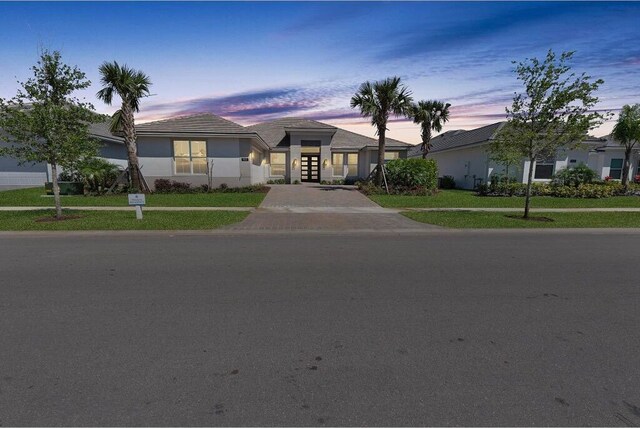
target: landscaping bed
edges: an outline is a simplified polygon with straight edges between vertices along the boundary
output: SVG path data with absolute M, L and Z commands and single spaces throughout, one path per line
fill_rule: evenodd
M 53 210 L 38 210 L 34 211 L 12 211 L 0 212 L 0 231 L 11 231 L 100 230 L 202 230 L 213 229 L 243 221 L 249 213 L 236 211 L 183 211 L 177 212 L 145 211 L 143 220 L 137 220 L 134 211 L 94 211 L 64 210 L 64 220 L 55 221 Z

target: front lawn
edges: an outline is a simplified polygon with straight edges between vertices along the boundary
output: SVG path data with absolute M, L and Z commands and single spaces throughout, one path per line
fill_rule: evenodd
M 151 194 L 146 196 L 146 206 L 151 207 L 257 207 L 265 197 L 267 193 L 205 193 L 183 194 Z M 43 187 L 33 188 L 3 191 L 0 192 L 0 206 L 38 206 L 49 207 L 54 206 L 53 196 L 45 196 Z M 103 196 L 62 196 L 62 206 L 128 206 L 128 200 L 126 194 Z
M 532 217 L 545 217 L 554 221 L 544 221 L 524 220 L 520 218 L 513 218 L 508 216 L 522 217 L 522 211 L 507 213 L 502 212 L 460 211 L 433 212 L 404 212 L 403 215 L 416 221 L 452 228 L 636 228 L 640 227 L 640 213 L 632 212 L 581 212 L 577 213 L 561 212 L 530 213 Z
M 524 208 L 524 197 L 501 197 L 477 196 L 474 192 L 466 190 L 442 190 L 433 196 L 372 195 L 368 197 L 383 207 L 390 208 L 512 208 Z M 531 207 L 536 208 L 605 208 L 640 207 L 640 197 L 634 196 L 620 196 L 598 199 L 572 198 L 564 198 L 541 196 L 531 197 Z
M 54 210 L 18 211 L 0 212 L 0 230 L 7 231 L 100 230 L 201 230 L 217 228 L 242 221 L 250 213 L 234 211 L 184 211 L 176 212 L 150 211 L 144 212 L 144 217 L 141 221 L 136 219 L 134 210 L 129 211 L 91 211 L 65 210 L 63 215 L 80 216 L 80 218 L 57 221 L 35 221 L 42 218 L 53 217 Z

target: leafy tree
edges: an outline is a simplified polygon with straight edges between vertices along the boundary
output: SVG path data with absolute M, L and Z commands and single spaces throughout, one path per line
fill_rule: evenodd
M 614 139 L 624 146 L 625 150 L 624 165 L 622 176 L 622 183 L 626 191 L 628 187 L 629 179 L 630 161 L 632 150 L 640 141 L 640 104 L 634 104 L 633 106 L 627 105 L 623 106 L 616 124 L 613 129 L 613 134 Z
M 24 82 L 18 82 L 21 86 L 15 97 L 9 100 L 0 99 L 0 127 L 4 133 L 2 137 L 9 143 L 8 147 L 0 148 L 0 155 L 8 155 L 16 158 L 20 164 L 46 162 L 51 166 L 54 197 L 57 218 L 62 218 L 62 212 L 58 179 L 58 168 L 73 169 L 78 162 L 97 155 L 98 142 L 89 137 L 89 123 L 101 121 L 101 117 L 93 111 L 93 105 L 81 101 L 72 95 L 75 91 L 87 88 L 91 84 L 83 72 L 62 62 L 61 54 L 57 51 L 52 52 L 44 51 L 36 65 L 32 67 L 33 77 Z
M 521 152 L 511 145 L 505 143 L 504 139 L 496 138 L 489 143 L 489 156 L 490 160 L 497 163 L 505 168 L 505 175 L 508 181 L 510 177 L 510 167 L 516 165 L 520 164 L 523 158 Z
M 558 149 L 565 147 L 577 147 L 589 131 L 602 123 L 606 116 L 592 109 L 599 100 L 594 94 L 604 82 L 600 79 L 594 81 L 584 73 L 577 75 L 573 73 L 568 63 L 573 56 L 573 52 L 563 52 L 559 57 L 550 49 L 544 60 L 533 58 L 517 63 L 515 70 L 517 77 L 524 84 L 524 92 L 515 94 L 511 107 L 506 108 L 508 120 L 498 133 L 496 146 L 505 151 L 517 153 L 529 161 L 528 176 L 526 191 L 524 218 L 529 218 L 531 189 L 535 161 L 541 158 L 554 156 Z
M 428 153 L 432 147 L 430 142 L 432 137 L 432 131 L 440 132 L 445 122 L 449 121 L 449 108 L 451 104 L 435 100 L 420 101 L 412 106 L 410 111 L 410 115 L 413 119 L 414 123 L 421 125 L 421 135 L 422 141 L 421 145 L 422 159 L 426 158 Z
M 376 182 L 378 186 L 382 186 L 382 166 L 384 165 L 385 143 L 385 137 L 389 118 L 392 114 L 395 116 L 408 116 L 411 110 L 412 102 L 411 92 L 401 82 L 400 77 L 392 77 L 380 81 L 363 83 L 356 94 L 352 97 L 350 102 L 351 108 L 359 108 L 362 116 L 371 118 L 371 124 L 376 127 L 376 133 L 378 136 L 378 166 L 376 178 Z
M 145 191 L 149 189 L 143 188 L 137 152 L 136 136 L 134 114 L 139 111 L 140 103 L 142 98 L 150 95 L 151 82 L 149 77 L 141 71 L 132 69 L 126 65 L 120 65 L 115 61 L 102 63 L 99 70 L 103 87 L 96 96 L 107 104 L 111 105 L 115 94 L 121 98 L 121 108 L 112 116 L 111 132 L 123 132 L 125 145 L 127 149 L 129 173 L 131 178 L 131 185 L 134 189 Z

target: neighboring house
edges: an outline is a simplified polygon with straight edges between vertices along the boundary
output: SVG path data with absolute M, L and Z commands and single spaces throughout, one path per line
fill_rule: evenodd
M 298 118 L 285 118 L 245 127 L 215 115 L 206 113 L 145 123 L 136 125 L 138 153 L 142 173 L 149 185 L 153 186 L 154 179 L 163 178 L 190 183 L 194 185 L 207 184 L 207 165 L 212 166 L 213 185 L 218 186 L 223 183 L 231 187 L 243 186 L 281 179 L 287 182 L 311 182 L 343 180 L 353 181 L 368 177 L 377 162 L 377 140 L 313 120 Z M 123 139 L 110 133 L 108 123 L 91 125 L 91 134 L 102 141 L 100 156 L 126 168 L 127 160 Z M 385 159 L 405 158 L 411 145 L 387 137 Z M 48 178 L 47 169 L 43 164 L 39 169 L 40 176 L 30 176 L 29 180 L 23 180 L 25 185 L 40 185 Z M 0 185 L 9 178 L 6 172 L 10 168 L 0 167 Z M 0 158 L 0 166 L 16 164 L 15 160 L 8 158 Z
M 452 130 L 439 135 L 431 140 L 433 147 L 428 156 L 437 161 L 440 176 L 454 176 L 457 188 L 472 189 L 478 185 L 489 181 L 492 175 L 505 173 L 505 167 L 490 160 L 488 148 L 505 122 L 500 122 L 471 130 Z M 569 150 L 559 150 L 553 158 L 537 160 L 534 164 L 534 182 L 548 182 L 557 171 L 576 166 L 583 163 L 597 172 L 602 179 L 609 177 L 613 179 L 620 179 L 622 175 L 622 165 L 624 157 L 624 149 L 609 136 L 600 138 L 592 137 L 586 138 L 579 147 Z M 509 175 L 523 183 L 527 183 L 529 162 L 523 159 L 519 164 L 510 166 Z M 632 156 L 630 178 L 640 173 L 640 157 L 636 151 Z M 410 149 L 408 157 L 421 157 L 419 145 Z

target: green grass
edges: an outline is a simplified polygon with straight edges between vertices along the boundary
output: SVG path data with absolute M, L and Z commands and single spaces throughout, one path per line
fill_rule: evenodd
M 267 193 L 201 193 L 197 194 L 151 194 L 146 197 L 147 206 L 154 207 L 257 207 L 265 197 Z M 50 207 L 54 206 L 53 196 L 44 196 L 44 189 L 40 187 L 5 191 L 0 191 L 0 206 L 37 206 Z M 128 206 L 127 194 L 105 196 L 62 196 L 62 206 Z
M 535 221 L 506 217 L 510 215 L 522 216 L 521 211 L 505 213 L 501 212 L 442 211 L 438 212 L 403 212 L 405 216 L 416 221 L 452 228 L 636 228 L 640 227 L 640 213 L 634 212 L 583 212 L 575 213 L 559 212 L 531 213 L 531 217 L 546 217 L 554 220 L 550 222 Z
M 16 211 L 0 212 L 0 230 L 5 231 L 99 230 L 200 230 L 217 228 L 241 221 L 249 214 L 248 212 L 228 211 L 186 211 L 174 212 L 152 211 L 145 212 L 143 220 L 136 220 L 134 211 L 91 211 L 65 210 L 63 215 L 80 215 L 82 218 L 51 222 L 37 222 L 36 220 L 45 217 L 53 217 L 54 210 L 39 210 L 35 211 Z
M 368 197 L 383 207 L 392 208 L 469 208 L 473 207 L 484 208 L 494 207 L 499 208 L 524 208 L 524 197 L 498 197 L 476 196 L 474 192 L 466 190 L 443 190 L 433 196 L 372 195 Z M 571 198 L 543 197 L 532 197 L 531 207 L 536 208 L 601 208 L 640 207 L 640 197 L 634 196 L 618 196 L 609 198 L 597 199 Z

